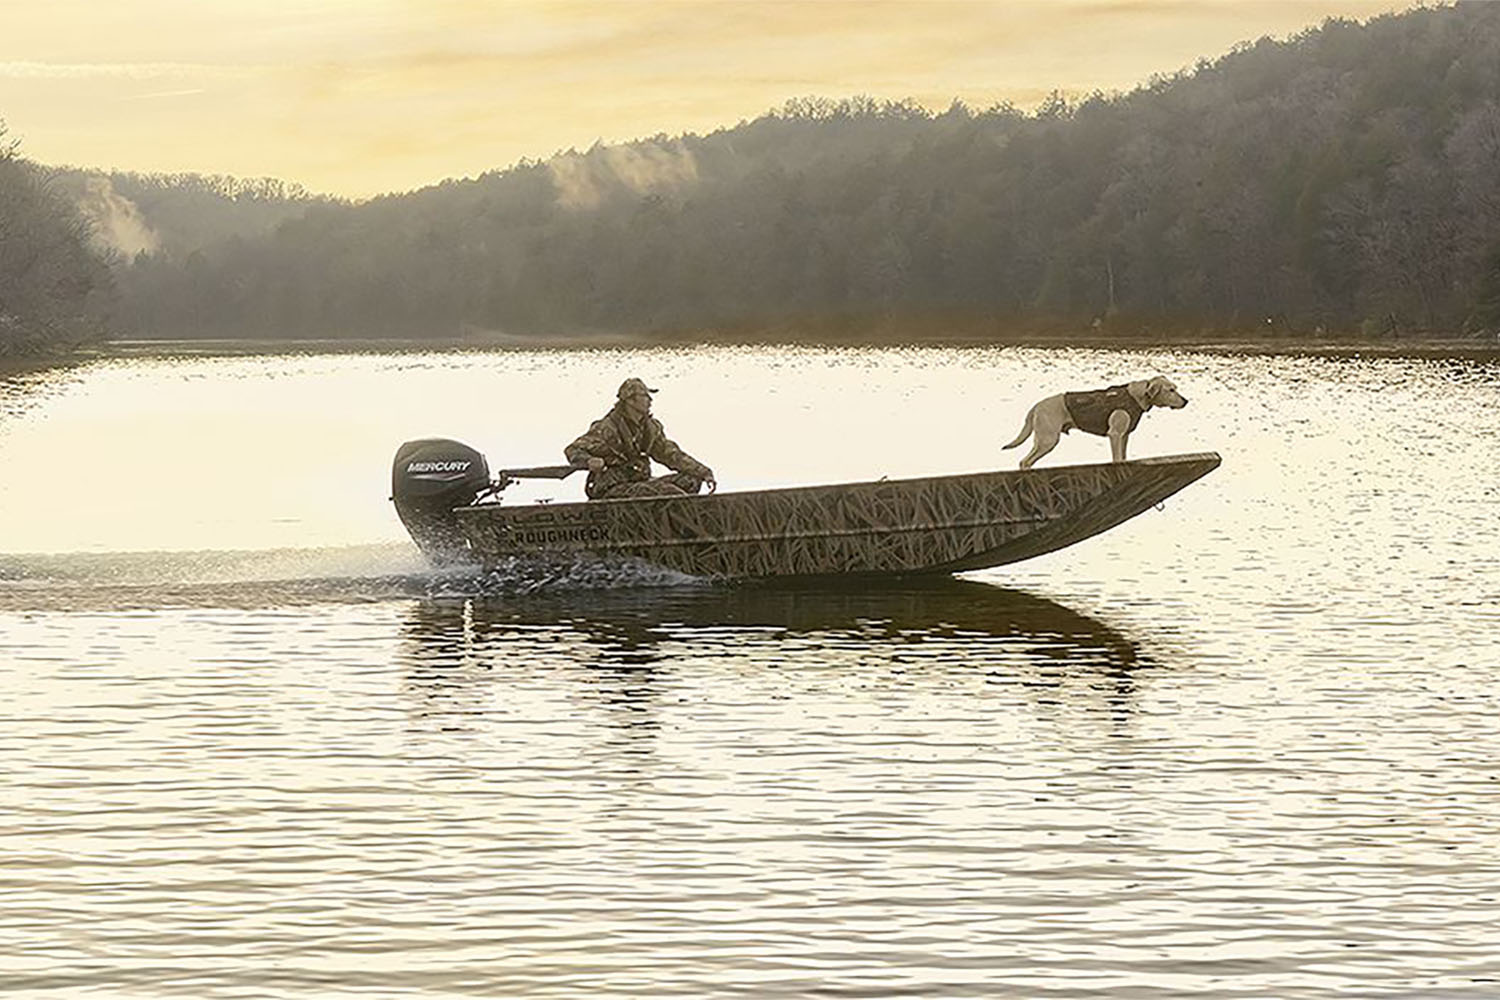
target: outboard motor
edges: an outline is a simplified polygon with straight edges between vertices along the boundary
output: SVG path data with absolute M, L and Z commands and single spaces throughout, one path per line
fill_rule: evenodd
M 473 561 L 466 539 L 459 529 L 454 509 L 472 504 L 481 494 L 492 489 L 488 465 L 480 452 L 458 441 L 437 438 L 406 441 L 395 453 L 392 470 L 392 496 L 398 515 L 423 555 L 436 567 L 440 567 Z

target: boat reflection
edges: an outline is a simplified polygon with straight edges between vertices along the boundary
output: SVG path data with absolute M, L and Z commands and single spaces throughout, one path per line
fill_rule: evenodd
M 653 725 L 653 707 L 669 674 L 711 662 L 744 663 L 770 668 L 847 666 L 867 677 L 900 675 L 904 684 L 956 676 L 1026 689 L 1032 701 L 1043 707 L 1081 696 L 1108 715 L 1132 715 L 1141 674 L 1156 666 L 1131 639 L 1102 621 L 1035 594 L 974 581 L 944 578 L 851 587 L 792 585 L 677 587 L 485 598 L 426 599 L 413 605 L 406 623 L 404 648 L 410 680 L 441 700 L 453 697 L 453 686 L 479 681 L 489 687 L 497 672 L 536 669 L 547 663 L 579 669 L 622 724 Z
M 424 645 L 464 642 L 470 648 L 511 632 L 516 626 L 572 626 L 595 637 L 602 653 L 625 662 L 650 663 L 663 655 L 656 648 L 682 628 L 775 629 L 797 634 L 830 632 L 870 638 L 931 635 L 949 637 L 966 633 L 989 636 L 1048 637 L 1096 665 L 1134 666 L 1140 654 L 1136 644 L 1106 623 L 1038 595 L 970 580 L 942 577 L 929 579 L 843 586 L 804 584 L 638 588 L 480 597 L 432 598 L 414 605 L 407 634 Z

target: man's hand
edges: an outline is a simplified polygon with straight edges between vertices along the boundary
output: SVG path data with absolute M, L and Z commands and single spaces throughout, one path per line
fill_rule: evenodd
M 602 457 L 593 456 L 588 459 L 587 467 L 590 473 L 596 473 L 602 471 L 605 467 L 605 461 Z
M 702 478 L 709 494 L 716 492 L 717 484 L 713 471 L 710 469 L 705 468 L 704 473 Z

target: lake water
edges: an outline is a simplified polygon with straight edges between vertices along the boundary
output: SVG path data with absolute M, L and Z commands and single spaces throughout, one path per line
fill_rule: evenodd
M 116 358 L 0 381 L 0 996 L 260 998 L 319 997 L 1500 997 L 1500 535 L 1500 361 L 987 348 L 803 349 L 770 348 Z M 498 465 L 551 464 L 632 374 L 660 387 L 655 410 L 677 442 L 713 466 L 724 490 L 1012 467 L 1021 453 L 998 451 L 1039 396 L 1162 372 L 1175 380 L 1191 405 L 1145 415 L 1131 456 L 1218 450 L 1223 467 L 1156 509 L 1080 545 L 1015 566 L 934 582 L 852 587 L 723 587 L 650 573 L 489 581 L 424 572 L 388 503 L 390 458 L 401 440 L 438 434 L 468 440 Z M 1105 460 L 1108 442 L 1074 433 L 1045 463 Z M 577 478 L 515 488 L 514 503 L 581 495 Z

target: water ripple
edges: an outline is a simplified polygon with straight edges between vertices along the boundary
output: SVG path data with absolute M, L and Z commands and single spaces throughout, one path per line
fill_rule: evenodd
M 980 349 L 975 351 L 518 354 L 524 380 L 481 355 L 287 359 L 271 379 L 256 359 L 133 361 L 3 387 L 0 447 L 13 462 L 70 454 L 65 429 L 115 427 L 124 464 L 137 436 L 161 449 L 180 424 L 141 426 L 161 409 L 220 413 L 235 445 L 203 451 L 214 502 L 122 480 L 107 509 L 7 482 L 5 531 L 45 514 L 68 526 L 68 551 L 0 556 L 0 970 L 0 997 L 659 997 L 1415 998 L 1500 996 L 1491 929 L 1500 922 L 1500 657 L 1494 483 L 1500 481 L 1494 362 Z M 971 463 L 975 435 L 924 435 L 923 452 L 858 433 L 899 395 L 949 429 L 1007 426 L 1040 384 L 1094 384 L 1119 369 L 1161 368 L 1200 388 L 1190 409 L 1142 423 L 1142 449 L 1223 451 L 1224 467 L 1167 504 L 1084 545 L 976 578 L 851 587 L 718 587 L 614 563 L 515 564 L 489 575 L 427 572 L 405 542 L 355 528 L 393 523 L 383 494 L 352 501 L 343 468 L 317 479 L 332 453 L 381 472 L 399 425 L 441 414 L 455 426 L 487 426 L 500 385 L 538 413 L 625 363 L 660 372 L 712 402 L 684 424 L 744 460 L 743 476 L 837 478 Z M 269 493 L 238 468 L 264 451 L 267 412 L 292 413 L 299 432 L 276 436 L 277 456 L 303 472 Z M 747 436 L 737 421 L 767 386 L 821 419 Z M 393 403 L 345 432 L 325 420 L 333 390 Z M 555 428 L 508 422 L 515 453 L 551 455 Z M 176 533 L 224 547 L 136 552 Z M 824 421 L 830 392 L 851 413 Z M 790 439 L 818 462 L 798 470 Z

